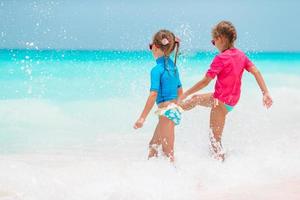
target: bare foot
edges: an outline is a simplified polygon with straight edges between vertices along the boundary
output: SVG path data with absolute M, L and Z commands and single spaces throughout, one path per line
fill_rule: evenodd
M 211 134 L 210 136 L 210 145 L 209 145 L 211 153 L 212 153 L 212 157 L 219 161 L 220 161 L 224 162 L 225 160 L 225 153 L 223 149 L 221 141 L 216 141 L 216 140 Z
M 169 159 L 172 164 L 173 162 L 174 164 L 175 160 L 174 156 L 169 156 Z
M 201 101 L 202 102 L 206 99 L 201 95 L 195 95 L 193 96 L 189 99 L 184 102 L 180 105 L 185 111 L 190 110 L 197 106 L 197 105 L 201 105 Z
M 149 150 L 148 159 L 152 158 L 153 157 L 157 157 L 158 155 L 158 145 L 154 144 L 156 145 L 151 145 L 149 146 Z

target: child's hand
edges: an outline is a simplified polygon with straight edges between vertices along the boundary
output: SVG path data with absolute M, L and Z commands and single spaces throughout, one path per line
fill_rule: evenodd
M 143 119 L 145 118 L 139 118 L 135 123 L 133 128 L 136 129 L 141 128 L 142 127 L 145 120 Z
M 267 109 L 271 107 L 273 103 L 273 101 L 269 93 L 265 93 L 263 96 L 263 104 Z

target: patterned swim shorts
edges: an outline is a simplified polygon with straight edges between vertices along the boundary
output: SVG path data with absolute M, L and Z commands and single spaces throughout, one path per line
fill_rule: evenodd
M 179 106 L 173 103 L 172 103 L 167 106 L 168 107 L 162 108 L 160 108 L 154 113 L 160 116 L 164 116 L 173 121 L 175 125 L 179 125 L 182 118 L 182 115 L 183 109 Z

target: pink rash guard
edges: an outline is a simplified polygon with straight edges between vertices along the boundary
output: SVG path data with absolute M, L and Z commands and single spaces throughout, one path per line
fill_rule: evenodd
M 226 50 L 215 57 L 210 66 L 206 74 L 206 76 L 213 79 L 217 76 L 213 97 L 228 105 L 232 106 L 236 105 L 240 97 L 241 89 L 241 83 L 242 75 L 245 68 L 248 72 L 253 65 L 253 64 L 243 52 L 236 48 L 232 48 Z

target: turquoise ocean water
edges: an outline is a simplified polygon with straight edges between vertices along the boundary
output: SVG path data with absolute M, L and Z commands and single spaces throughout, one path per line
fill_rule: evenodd
M 45 99 L 62 101 L 67 100 L 116 98 L 127 97 L 134 95 L 140 95 L 135 89 L 148 89 L 143 87 L 149 82 L 149 72 L 154 63 L 152 56 L 148 51 L 127 52 L 111 51 L 61 51 L 49 50 L 40 51 L 30 50 L 0 50 L 0 70 L 1 92 L 0 97 L 2 100 L 31 98 Z M 260 52 L 247 53 L 263 73 L 272 74 L 278 74 L 297 75 L 300 71 L 300 53 Z M 212 52 L 197 52 L 186 55 L 182 54 L 179 60 L 179 67 L 182 72 L 182 76 L 183 82 L 188 82 L 192 75 L 200 78 L 208 67 L 215 54 Z M 285 85 L 285 82 L 274 83 L 269 84 L 280 85 Z
M 87 139 L 93 141 L 99 131 L 104 133 L 115 132 L 129 132 L 128 123 L 132 123 L 142 107 L 149 90 L 149 73 L 155 62 L 149 51 L 136 51 L 132 52 L 116 51 L 104 51 L 48 50 L 39 51 L 35 50 L 0 50 L 0 100 L 12 106 L 12 111 L 6 109 L 2 114 L 1 127 L 0 126 L 1 143 L 6 145 L 0 147 L 1 151 L 15 151 L 18 147 L 35 148 L 42 141 L 43 146 L 50 146 L 70 141 L 80 145 Z M 299 85 L 300 65 L 300 53 L 270 52 L 251 52 L 246 53 L 263 74 L 270 89 L 297 89 Z M 180 55 L 178 65 L 184 88 L 189 87 L 202 78 L 212 60 L 216 54 L 215 52 L 184 52 Z M 47 117 L 52 116 L 54 108 L 64 113 L 73 120 L 86 121 L 86 127 L 96 127 L 88 132 L 80 132 L 74 138 L 67 128 L 62 127 L 64 134 L 60 134 L 55 130 L 51 132 L 55 137 L 42 132 L 47 132 L 50 127 L 44 130 L 36 129 L 41 125 L 35 125 L 35 117 L 46 115 L 42 124 L 58 124 L 54 120 L 47 121 Z M 246 71 L 243 80 L 243 88 L 242 95 L 252 91 L 259 96 L 259 90 L 253 78 Z M 20 112 L 26 116 L 31 114 L 34 118 L 23 120 Z M 132 106 L 130 116 L 126 117 L 128 106 Z M 118 128 L 110 121 L 118 118 Z M 204 91 L 208 92 L 213 90 L 213 83 Z M 24 129 L 17 129 L 21 125 L 25 125 Z M 64 142 L 60 143 L 60 137 L 64 138 Z M 93 104 L 99 105 L 94 110 Z M 10 119 L 11 111 L 15 114 Z M 80 105 L 73 109 L 74 104 Z M 13 109 L 17 106 L 22 109 Z M 29 128 L 26 124 L 32 124 Z M 117 113 L 114 117 L 112 113 Z
M 54 50 L 0 50 L 0 151 L 1 155 L 0 180 L 0 196 L 6 194 L 17 199 L 46 199 L 65 199 L 96 199 L 100 196 L 104 199 L 198 199 L 202 191 L 206 194 L 210 194 L 210 188 L 221 191 L 240 186 L 246 188 L 250 185 L 268 184 L 289 177 L 300 177 L 299 145 L 300 139 L 298 117 L 300 109 L 300 53 L 286 52 L 248 52 L 247 55 L 262 72 L 274 100 L 274 106 L 268 111 L 262 107 L 262 97 L 254 78 L 246 71 L 243 78 L 242 95 L 239 104 L 228 117 L 224 133 L 224 145 L 228 153 L 228 160 L 222 167 L 209 158 L 207 144 L 209 109 L 199 108 L 184 114 L 182 124 L 176 130 L 175 154 L 177 159 L 176 169 L 171 168 L 165 160 L 158 159 L 151 162 L 146 160 L 148 142 L 152 135 L 156 121 L 155 116 L 151 113 L 143 129 L 135 132 L 132 127 L 143 107 L 149 91 L 149 73 L 155 62 L 149 51 L 88 51 Z M 190 52 L 179 55 L 178 66 L 184 88 L 188 88 L 201 79 L 216 53 L 212 52 Z M 213 90 L 212 84 L 202 92 L 209 92 Z M 245 174 L 245 165 L 249 172 Z M 216 176 L 216 171 L 223 175 Z

